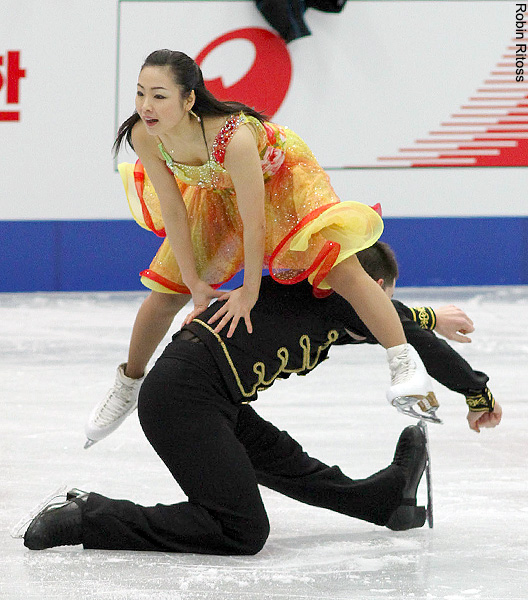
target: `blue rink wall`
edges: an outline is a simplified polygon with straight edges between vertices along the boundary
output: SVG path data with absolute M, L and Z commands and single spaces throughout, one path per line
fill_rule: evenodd
M 123 291 L 144 289 L 139 281 L 138 272 L 148 266 L 162 240 L 151 233 L 141 229 L 131 220 L 77 221 L 0 221 L 1 269 L 0 292 L 65 291 Z M 468 218 L 385 218 L 385 230 L 381 239 L 393 246 L 400 264 L 399 286 L 443 286 L 510 285 L 528 284 L 528 217 L 472 217 Z M 231 282 L 231 286 L 241 281 L 238 275 Z

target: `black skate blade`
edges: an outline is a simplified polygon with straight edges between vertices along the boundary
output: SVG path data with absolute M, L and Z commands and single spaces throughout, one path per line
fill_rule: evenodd
M 429 528 L 433 529 L 433 502 L 432 479 L 431 469 L 430 450 L 428 431 L 425 420 L 421 419 L 418 424 L 423 433 L 425 438 L 426 458 L 425 474 L 426 476 L 427 500 L 426 513 L 426 518 Z

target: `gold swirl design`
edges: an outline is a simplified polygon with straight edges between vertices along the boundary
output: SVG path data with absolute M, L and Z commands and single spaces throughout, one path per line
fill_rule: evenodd
M 428 307 L 418 307 L 410 309 L 412 313 L 414 322 L 418 322 L 421 329 L 425 329 L 434 330 L 436 323 L 436 317 L 434 312 L 432 308 Z
M 310 361 L 311 349 L 311 340 L 307 334 L 302 335 L 299 340 L 299 346 L 302 348 L 303 354 L 302 366 L 298 369 L 292 368 L 288 369 L 289 355 L 289 350 L 285 347 L 280 347 L 277 351 L 276 355 L 280 362 L 278 370 L 266 380 L 266 365 L 261 361 L 254 363 L 253 367 L 253 371 L 257 376 L 257 382 L 248 390 L 245 389 L 237 369 L 225 343 L 219 335 L 207 323 L 195 318 L 193 322 L 202 326 L 214 336 L 220 345 L 235 378 L 238 387 L 242 395 L 246 398 L 252 397 L 256 391 L 261 391 L 272 385 L 276 378 L 282 373 L 292 374 L 310 371 L 318 364 L 321 353 L 332 344 L 336 341 L 339 335 L 336 330 L 330 330 L 327 334 L 327 341 L 318 347 L 313 361 Z

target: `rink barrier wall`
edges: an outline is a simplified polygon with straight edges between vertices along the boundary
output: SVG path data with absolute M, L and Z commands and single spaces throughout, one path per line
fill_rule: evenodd
M 0 221 L 1 259 L 0 292 L 71 291 L 129 291 L 146 289 L 140 284 L 138 273 L 149 265 L 162 240 L 142 229 L 131 220 L 75 220 L 71 221 Z M 513 285 L 528 284 L 528 217 L 416 218 L 384 218 L 385 230 L 381 239 L 393 246 L 400 264 L 399 286 L 442 286 Z M 241 280 L 241 276 L 236 276 L 229 287 L 235 287 Z

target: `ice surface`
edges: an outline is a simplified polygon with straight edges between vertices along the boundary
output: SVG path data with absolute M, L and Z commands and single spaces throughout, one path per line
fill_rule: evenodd
M 395 296 L 411 305 L 456 303 L 468 312 L 477 326 L 472 343 L 455 347 L 475 368 L 489 373 L 491 389 L 505 410 L 501 427 L 476 434 L 467 429 L 464 398 L 436 385 L 444 426 L 429 425 L 432 451 L 436 528 L 397 533 L 324 510 L 302 505 L 265 489 L 263 494 L 273 528 L 263 551 L 254 557 L 225 557 L 152 553 L 87 551 L 73 547 L 34 552 L 25 549 L 21 540 L 8 536 L 13 525 L 44 496 L 64 484 L 146 504 L 180 502 L 184 496 L 146 441 L 134 413 L 114 435 L 84 451 L 84 419 L 113 381 L 116 366 L 125 359 L 132 323 L 144 293 L 34 294 L 0 295 L 0 367 L 1 381 L 0 462 L 2 481 L 0 492 L 0 599 L 150 600 L 271 600 L 528 599 L 528 325 L 528 291 L 527 287 L 399 289 Z M 330 464 L 338 464 L 351 477 L 363 477 L 389 464 L 400 430 L 411 422 L 386 404 L 384 396 L 389 377 L 383 350 L 377 346 L 333 347 L 330 359 L 305 378 L 293 377 L 262 394 L 254 408 L 302 442 L 307 451 Z M 419 496 L 426 500 L 423 484 Z

